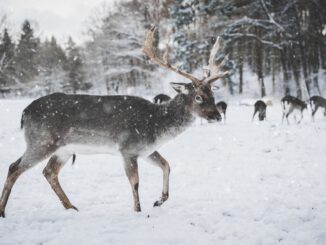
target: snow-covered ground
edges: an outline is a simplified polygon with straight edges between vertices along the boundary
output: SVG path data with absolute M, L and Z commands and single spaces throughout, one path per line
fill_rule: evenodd
M 64 209 L 42 174 L 46 161 L 21 176 L 14 187 L 6 209 L 6 219 L 0 219 L 0 244 L 176 244 L 256 244 L 308 244 L 326 244 L 326 122 L 319 111 L 314 124 L 306 111 L 303 124 L 281 124 L 281 107 L 278 103 L 268 108 L 266 122 L 251 122 L 253 107 L 230 105 L 227 112 L 227 124 L 217 124 L 197 123 L 177 138 L 163 146 L 159 152 L 169 160 L 171 167 L 170 198 L 161 208 L 152 208 L 153 203 L 161 195 L 162 181 L 162 171 L 143 160 L 139 161 L 140 179 L 140 195 L 143 212 L 135 214 L 132 209 L 132 196 L 129 183 L 125 175 L 120 157 L 107 155 L 78 156 L 75 165 L 67 163 L 60 175 L 61 183 L 72 203 L 79 208 L 79 212 Z M 31 100 L 0 100 L 0 186 L 1 190 L 7 174 L 8 166 L 23 153 L 25 145 L 22 132 L 19 128 L 21 111 Z

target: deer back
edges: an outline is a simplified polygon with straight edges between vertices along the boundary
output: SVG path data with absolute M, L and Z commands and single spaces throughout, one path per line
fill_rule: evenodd
M 191 100 L 185 95 L 180 94 L 167 104 L 163 105 L 154 104 L 142 98 L 131 96 L 100 96 L 78 95 L 69 95 L 58 93 L 43 97 L 31 103 L 23 112 L 22 121 L 24 127 L 27 143 L 35 145 L 35 141 L 43 145 L 55 145 L 59 147 L 69 145 L 92 145 L 112 147 L 126 151 L 133 150 L 135 154 L 140 152 L 146 148 L 157 143 L 163 138 L 172 137 L 183 131 L 186 126 L 192 121 L 193 117 L 191 110 Z

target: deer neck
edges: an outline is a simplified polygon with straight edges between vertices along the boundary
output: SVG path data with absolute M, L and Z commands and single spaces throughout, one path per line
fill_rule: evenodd
M 184 129 L 189 126 L 194 121 L 195 117 L 192 110 L 193 105 L 192 104 L 192 100 L 191 95 L 181 94 L 179 94 L 175 97 L 169 102 L 162 107 L 164 115 L 167 120 L 165 121 L 168 122 L 169 126 L 177 128 Z

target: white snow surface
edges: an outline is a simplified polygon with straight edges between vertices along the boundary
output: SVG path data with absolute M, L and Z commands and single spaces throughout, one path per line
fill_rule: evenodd
M 170 183 L 170 199 L 159 208 L 154 208 L 153 204 L 160 196 L 162 189 L 162 171 L 141 158 L 139 161 L 141 213 L 134 212 L 130 185 L 125 175 L 121 158 L 117 156 L 105 155 L 77 156 L 76 163 L 72 167 L 70 160 L 60 172 L 60 181 L 71 202 L 79 208 L 79 212 L 64 209 L 42 174 L 46 161 L 41 163 L 21 176 L 14 187 L 6 209 L 6 218 L 0 218 L 0 245 L 23 244 L 193 244 L 239 244 L 252 245 L 297 244 L 322 245 L 326 244 L 326 124 L 319 111 L 314 124 L 306 110 L 302 124 L 281 124 L 281 106 L 277 102 L 267 108 L 267 122 L 251 121 L 253 106 L 228 105 L 226 124 L 198 122 L 185 132 L 162 147 L 159 151 L 170 163 L 171 168 Z M 20 119 L 23 108 L 29 104 L 32 100 L 0 100 L 0 189 L 5 181 L 9 165 L 21 156 L 25 148 L 23 133 L 20 129 Z

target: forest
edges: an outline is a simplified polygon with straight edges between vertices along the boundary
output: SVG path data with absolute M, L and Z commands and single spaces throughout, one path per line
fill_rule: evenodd
M 44 40 L 34 34 L 34 29 L 29 19 L 23 22 L 17 40 L 12 37 L 17 35 L 6 24 L 6 15 L 0 17 L 0 96 L 37 96 L 54 92 L 110 94 L 126 93 L 131 88 L 140 88 L 150 90 L 168 79 L 153 65 L 142 51 L 143 44 L 147 30 L 154 23 L 158 28 L 155 46 L 162 52 L 167 44 L 170 50 L 170 59 L 182 69 L 194 73 L 203 73 L 213 44 L 218 35 L 223 39 L 223 48 L 216 58 L 216 63 L 227 55 L 229 61 L 224 65 L 233 72 L 223 79 L 223 86 L 230 95 L 239 95 L 254 92 L 258 97 L 271 96 L 279 97 L 290 94 L 305 100 L 313 95 L 322 95 L 326 90 L 326 1 L 318 0 L 281 0 L 275 1 L 267 0 L 129 0 L 115 3 L 113 7 L 100 6 L 91 16 L 84 16 L 88 21 L 84 28 L 87 39 L 84 43 L 77 45 L 71 37 L 64 43 L 59 43 L 54 35 Z M 246 91 L 254 87 L 258 91 Z

